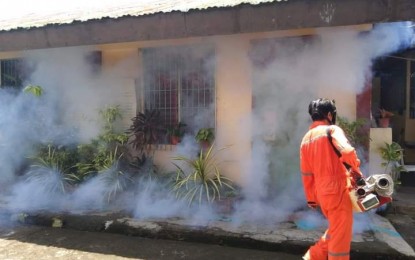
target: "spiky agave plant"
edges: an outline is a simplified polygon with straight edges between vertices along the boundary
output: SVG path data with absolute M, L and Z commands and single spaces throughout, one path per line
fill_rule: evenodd
M 30 169 L 26 174 L 28 182 L 37 183 L 44 188 L 47 192 L 54 193 L 65 193 L 67 188 L 74 179 L 72 174 L 70 172 L 71 168 L 71 156 L 70 152 L 64 149 L 59 149 L 51 144 L 40 147 L 37 156 L 29 158 L 34 162 L 30 165 Z
M 110 202 L 112 198 L 113 198 L 119 193 L 125 190 L 129 183 L 133 180 L 119 168 L 121 168 L 119 164 L 124 154 L 118 152 L 118 146 L 116 146 L 114 150 L 109 152 L 104 160 L 98 173 L 105 186 L 105 194 L 107 198 L 107 202 Z
M 213 151 L 213 143 L 206 152 L 205 154 L 202 149 L 197 157 L 193 159 L 182 156 L 173 157 L 173 160 L 180 162 L 182 165 L 173 162 L 173 163 L 177 169 L 173 186 L 173 190 L 176 194 L 176 197 L 184 199 L 188 201 L 190 206 L 196 198 L 199 204 L 199 205 L 204 201 L 211 203 L 216 199 L 220 199 L 223 188 L 234 189 L 232 180 L 222 175 L 218 167 L 219 163 L 215 159 L 216 155 Z M 217 151 L 225 149 L 223 148 Z
M 39 166 L 32 166 L 28 173 L 26 181 L 30 183 L 36 184 L 48 193 L 54 194 L 59 193 L 66 193 L 67 181 L 64 176 L 59 170 L 52 168 L 45 167 Z

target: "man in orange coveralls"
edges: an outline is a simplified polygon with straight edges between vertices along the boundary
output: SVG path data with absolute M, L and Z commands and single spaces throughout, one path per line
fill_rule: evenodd
M 321 260 L 340 260 L 349 259 L 350 246 L 352 237 L 353 213 L 353 208 L 349 194 L 354 181 L 349 172 L 346 168 L 345 163 L 350 166 L 351 170 L 358 179 L 362 178 L 362 174 L 359 168 L 360 162 L 353 147 L 349 143 L 342 129 L 335 125 L 336 115 L 335 101 L 321 98 L 310 102 L 309 107 L 309 113 L 313 121 L 308 131 L 303 138 L 300 149 L 300 164 L 304 188 L 308 206 L 312 208 L 320 207 L 321 211 L 328 221 L 328 228 L 324 234 L 316 244 L 310 247 L 302 259 Z M 328 137 L 328 131 L 330 132 L 332 145 Z M 341 153 L 336 155 L 335 148 Z

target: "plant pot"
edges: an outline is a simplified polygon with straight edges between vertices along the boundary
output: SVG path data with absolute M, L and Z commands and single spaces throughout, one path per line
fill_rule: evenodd
M 235 205 L 236 201 L 238 201 L 239 198 L 235 197 L 225 197 L 215 201 L 217 213 L 225 215 L 229 215 L 232 214 L 235 209 Z
M 210 148 L 211 144 L 209 141 L 205 141 L 203 140 L 199 142 L 200 146 L 203 151 L 206 151 Z
M 402 186 L 415 187 L 415 172 L 406 172 L 404 171 L 400 173 L 400 178 L 401 184 Z
M 170 140 L 172 145 L 178 145 L 176 144 L 180 143 L 180 137 L 176 136 L 171 136 Z
M 390 124 L 390 118 L 380 118 L 379 121 L 379 126 L 382 128 L 388 128 Z

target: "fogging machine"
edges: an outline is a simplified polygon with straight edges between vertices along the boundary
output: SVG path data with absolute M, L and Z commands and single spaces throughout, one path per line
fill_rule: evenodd
M 349 171 L 352 177 L 355 181 L 355 185 L 349 194 L 353 205 L 354 211 L 359 212 L 364 212 L 381 206 L 392 201 L 392 195 L 394 191 L 394 183 L 392 178 L 387 174 L 379 174 L 370 176 L 365 179 L 358 176 L 354 176 L 355 174 L 351 171 L 351 167 L 345 163 L 344 164 Z M 334 145 L 332 141 L 332 135 L 331 137 L 330 127 L 328 127 L 326 131 L 327 136 L 329 141 L 335 152 L 339 158 L 342 157 L 340 153 Z
M 393 180 L 390 175 L 386 174 L 380 174 L 367 177 L 364 181 L 356 181 L 356 186 L 351 190 L 350 195 L 352 202 L 355 211 L 362 212 L 377 208 L 383 205 L 392 201 L 392 195 L 394 191 L 394 184 Z

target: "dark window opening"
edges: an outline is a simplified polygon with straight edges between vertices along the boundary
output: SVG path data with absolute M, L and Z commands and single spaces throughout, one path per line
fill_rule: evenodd
M 8 59 L 6 60 L 1 60 L 0 64 L 1 74 L 1 87 L 5 87 L 20 88 L 22 87 L 25 76 L 24 74 L 25 70 L 22 60 L 18 59 Z
M 91 73 L 93 74 L 97 74 L 101 72 L 102 62 L 102 52 L 100 51 L 93 51 L 89 53 L 85 56 L 86 63 L 87 62 L 91 67 Z
M 205 127 L 214 127 L 215 116 L 214 113 L 215 89 L 214 74 L 214 49 L 210 47 L 200 46 L 181 46 L 179 47 L 149 48 L 143 50 L 144 76 L 144 109 L 152 110 L 156 109 L 160 112 L 161 120 L 165 127 L 171 126 L 181 122 L 186 124 L 188 129 L 196 131 L 200 128 Z

